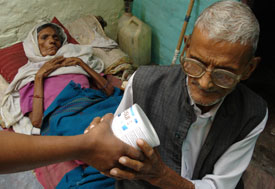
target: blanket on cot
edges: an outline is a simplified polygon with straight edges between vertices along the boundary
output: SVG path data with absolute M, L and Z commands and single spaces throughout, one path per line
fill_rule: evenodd
M 41 129 L 41 135 L 48 135 L 70 136 L 74 135 L 83 134 L 84 131 L 93 119 L 98 116 L 102 117 L 107 113 L 114 113 L 122 98 L 122 92 L 116 87 L 113 95 L 108 97 L 103 91 L 87 88 L 81 88 L 79 84 L 75 84 L 72 80 L 61 92 L 47 109 L 44 113 L 43 123 Z M 90 166 L 85 168 L 81 165 L 66 174 L 58 184 L 57 188 L 77 188 L 81 189 L 86 188 L 114 188 L 114 184 L 115 180 L 100 174 L 98 170 Z

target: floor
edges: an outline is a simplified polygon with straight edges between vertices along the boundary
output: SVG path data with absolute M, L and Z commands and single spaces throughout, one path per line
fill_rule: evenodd
M 38 182 L 35 176 L 32 171 L 28 171 L 24 172 L 11 174 L 0 175 L 0 188 L 3 189 L 43 189 L 42 185 Z

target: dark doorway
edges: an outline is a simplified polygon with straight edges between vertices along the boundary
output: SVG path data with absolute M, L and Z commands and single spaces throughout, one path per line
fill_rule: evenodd
M 260 37 L 257 51 L 256 55 L 261 57 L 263 59 L 255 71 L 248 80 L 244 82 L 247 86 L 264 98 L 268 104 L 269 114 L 269 118 L 265 129 L 258 139 L 253 156 L 252 163 L 257 164 L 257 167 L 271 176 L 275 176 L 275 163 L 274 159 L 275 155 L 275 92 L 275 47 L 274 49 L 275 41 L 275 33 L 273 24 L 275 24 L 275 0 L 247 0 L 248 4 L 252 7 L 252 9 L 259 21 L 260 25 Z M 271 183 L 265 183 L 266 187 Z

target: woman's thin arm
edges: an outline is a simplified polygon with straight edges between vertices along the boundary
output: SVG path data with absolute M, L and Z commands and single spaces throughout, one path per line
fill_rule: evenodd
M 33 107 L 32 111 L 29 115 L 29 117 L 31 121 L 33 126 L 39 128 L 41 127 L 42 120 L 43 116 L 44 100 L 44 90 L 43 86 L 44 78 L 47 78 L 50 73 L 63 66 L 62 62 L 66 59 L 63 57 L 57 57 L 47 62 L 40 68 L 35 76 L 34 86 L 33 103 Z
M 109 96 L 113 94 L 114 88 L 106 79 L 101 76 L 96 72 L 92 69 L 80 59 L 76 58 L 78 59 L 77 61 L 79 66 L 80 66 L 94 79 L 96 84 L 98 88 L 104 90 L 107 95 Z
M 34 87 L 33 102 L 33 107 L 32 111 L 29 115 L 31 121 L 33 126 L 39 128 L 41 127 L 42 119 L 43 115 L 44 99 L 43 79 L 43 77 L 42 76 L 38 76 L 36 75 L 34 83 Z

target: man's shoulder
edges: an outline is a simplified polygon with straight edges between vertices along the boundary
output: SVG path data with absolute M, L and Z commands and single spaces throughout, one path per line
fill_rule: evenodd
M 143 66 L 139 67 L 135 74 L 134 79 L 141 81 L 146 80 L 144 81 L 157 80 L 160 82 L 162 81 L 160 80 L 164 80 L 176 78 L 180 79 L 179 78 L 183 73 L 181 68 L 180 65 L 152 65 L 148 66 Z
M 137 72 L 155 72 L 153 73 L 160 72 L 165 72 L 163 73 L 167 72 L 176 71 L 177 69 L 177 71 L 181 70 L 181 66 L 179 65 L 143 65 L 145 66 L 140 66 L 137 70 Z
M 135 92 L 139 91 L 147 92 L 152 91 L 156 91 L 160 92 L 160 90 L 163 90 L 172 91 L 179 87 L 179 86 L 183 86 L 185 76 L 181 69 L 180 65 L 166 66 L 159 66 L 156 65 L 152 66 L 141 66 L 135 73 L 133 80 L 133 89 Z
M 259 95 L 253 91 L 245 85 L 241 83 L 239 84 L 238 84 L 236 88 L 239 94 L 240 93 L 242 95 L 244 100 L 249 100 L 253 102 L 251 103 L 256 102 L 261 103 L 265 106 L 267 106 L 266 103 L 266 101 Z
M 263 118 L 264 117 L 266 113 L 267 105 L 266 101 L 260 96 L 243 84 L 239 83 L 231 94 L 227 96 L 224 102 L 226 103 L 229 108 L 231 112 L 238 112 L 244 114 L 256 115 Z

